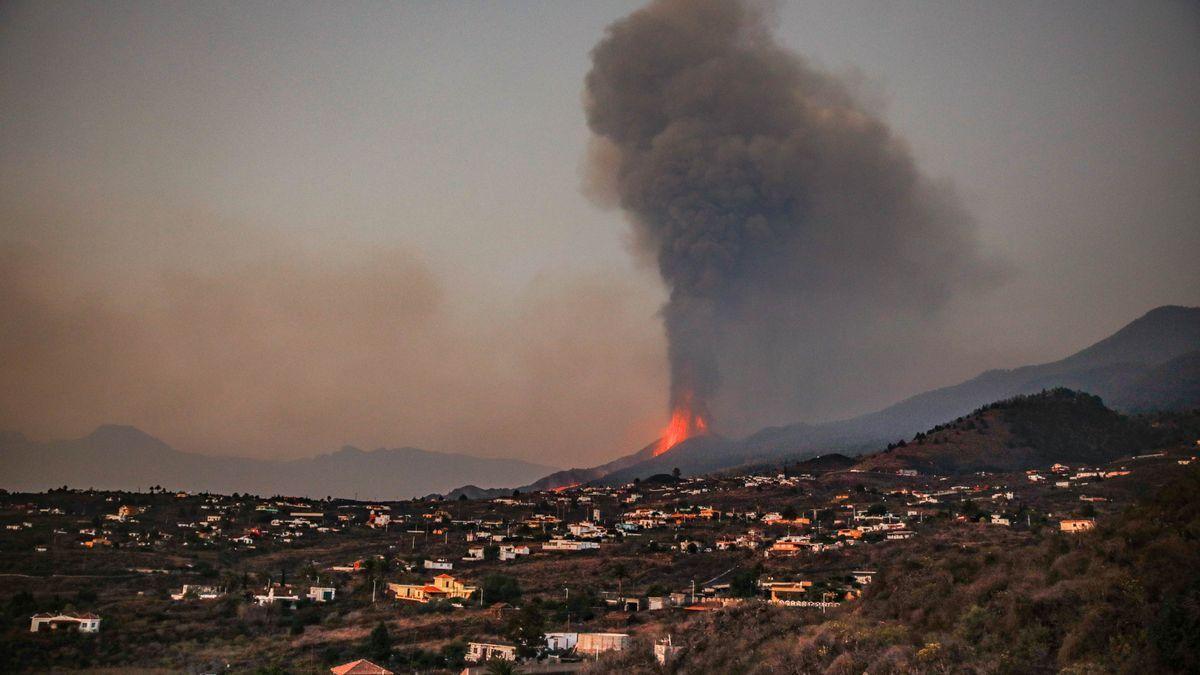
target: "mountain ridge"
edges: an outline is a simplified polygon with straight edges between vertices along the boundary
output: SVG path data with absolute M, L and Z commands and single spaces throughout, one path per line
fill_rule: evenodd
M 215 456 L 179 451 L 154 436 L 130 425 L 104 424 L 80 438 L 36 442 L 17 432 L 0 432 L 0 487 L 17 490 L 36 491 L 64 485 L 113 489 L 130 489 L 162 484 L 173 489 L 230 493 L 279 494 L 314 497 L 335 496 L 383 500 L 407 499 L 450 489 L 464 478 L 487 485 L 526 482 L 555 468 L 520 460 L 477 457 L 459 453 L 440 453 L 412 447 L 384 448 L 369 451 L 348 445 L 334 451 L 303 458 L 276 460 L 229 456 Z
M 1200 356 L 1191 361 L 1187 355 L 1200 350 L 1200 308 L 1166 304 L 1146 312 L 1112 334 L 1059 360 L 1007 369 L 989 369 L 963 382 L 915 394 L 877 411 L 851 418 L 821 423 L 801 423 L 765 428 L 739 439 L 720 439 L 704 436 L 688 439 L 664 453 L 608 472 L 593 481 L 615 484 L 678 468 L 685 474 L 696 474 L 753 464 L 803 459 L 816 454 L 835 452 L 860 453 L 899 438 L 904 438 L 997 401 L 1060 386 L 1095 394 L 1118 410 L 1176 409 L 1200 404 Z M 1168 390 L 1146 399 L 1146 379 L 1155 377 L 1180 380 Z M 545 485 L 551 475 L 538 482 Z

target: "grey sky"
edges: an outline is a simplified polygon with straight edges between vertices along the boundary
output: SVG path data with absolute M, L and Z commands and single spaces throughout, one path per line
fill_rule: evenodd
M 302 456 L 347 442 L 514 456 L 563 465 L 586 464 L 627 452 L 665 421 L 666 378 L 658 307 L 664 296 L 654 270 L 633 260 L 622 214 L 597 208 L 580 192 L 580 168 L 588 136 L 579 99 L 590 50 L 607 26 L 639 3 L 579 2 L 346 4 L 6 3 L 0 10 L 0 241 L 10 265 L 5 312 L 0 357 L 24 361 L 0 377 L 0 425 L 43 437 L 76 434 L 109 421 L 133 423 L 188 450 Z M 953 352 L 913 374 L 882 379 L 879 394 L 848 414 L 989 369 L 1060 357 L 1105 335 L 1156 305 L 1200 303 L 1200 9 L 1184 2 L 845 2 L 781 4 L 777 40 L 825 68 L 852 78 L 912 150 L 926 174 L 954 183 L 977 220 L 988 251 L 1008 260 L 1014 274 L 984 299 L 956 309 Z M 260 344 L 266 307 L 282 307 L 285 336 Z M 372 287 L 393 289 L 399 305 L 367 303 Z M 248 355 L 271 365 L 244 377 Z M 81 331 L 67 319 L 80 313 L 95 317 Z M 412 319 L 393 326 L 378 316 L 390 311 Z M 189 386 L 195 371 L 213 379 L 204 387 Z M 350 355 L 344 344 L 380 346 Z

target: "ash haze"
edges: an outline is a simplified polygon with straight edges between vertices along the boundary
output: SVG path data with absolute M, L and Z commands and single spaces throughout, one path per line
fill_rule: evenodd
M 264 457 L 304 457 L 343 445 L 413 447 L 584 466 L 627 453 L 653 439 L 668 418 L 670 372 L 661 309 L 671 298 L 647 243 L 646 216 L 622 202 L 592 140 L 599 97 L 584 81 L 637 16 L 681 10 L 686 5 L 626 3 L 305 4 L 17 2 L 0 6 L 0 382 L 0 426 L 43 439 L 80 435 L 103 423 L 133 424 L 185 451 Z M 900 168 L 918 186 L 904 197 L 932 248 L 897 225 L 892 238 L 842 239 L 843 246 L 867 243 L 869 258 L 800 257 L 812 302 L 797 302 L 787 278 L 777 293 L 752 293 L 711 344 L 725 367 L 711 404 L 732 433 L 761 423 L 842 418 L 990 369 L 1056 359 L 1097 340 L 1158 304 L 1200 305 L 1200 11 L 1193 2 L 838 3 L 704 4 L 745 29 L 785 74 L 769 82 L 828 98 L 887 139 L 859 157 Z M 622 207 L 603 209 L 594 202 L 606 186 Z M 814 167 L 842 166 L 831 150 Z

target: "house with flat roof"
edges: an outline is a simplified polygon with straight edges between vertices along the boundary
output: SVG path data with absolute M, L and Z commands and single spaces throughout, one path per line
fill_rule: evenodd
M 477 663 L 482 663 L 493 660 L 517 661 L 516 646 L 503 643 L 479 642 L 469 642 L 467 652 L 465 656 L 466 660 Z

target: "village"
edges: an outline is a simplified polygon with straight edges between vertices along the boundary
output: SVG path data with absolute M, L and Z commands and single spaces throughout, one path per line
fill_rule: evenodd
M 4 642 L 50 640 L 68 633 L 97 642 L 85 650 L 89 658 L 127 664 L 165 657 L 106 651 L 128 639 L 148 611 L 167 621 L 222 616 L 223 633 L 241 634 L 242 667 L 267 661 L 313 672 L 357 663 L 361 673 L 374 658 L 401 653 L 414 668 L 457 671 L 501 660 L 542 669 L 535 672 L 573 672 L 611 653 L 645 649 L 663 666 L 681 651 L 671 635 L 697 616 L 748 603 L 763 603 L 815 615 L 835 614 L 857 602 L 879 575 L 895 574 L 895 561 L 925 541 L 1082 536 L 1131 499 L 1139 479 L 1156 483 L 1196 461 L 1187 448 L 1125 458 L 1103 466 L 1055 465 L 1006 474 L 922 475 L 915 471 L 860 471 L 838 454 L 746 473 L 690 478 L 664 474 L 618 486 L 584 486 L 481 500 L 431 498 L 385 503 L 176 492 L 156 487 L 133 493 L 62 489 L 40 494 L 0 495 L 0 573 L 7 579 L 3 600 L 13 621 Z M 167 667 L 198 667 L 210 650 L 193 640 Z

